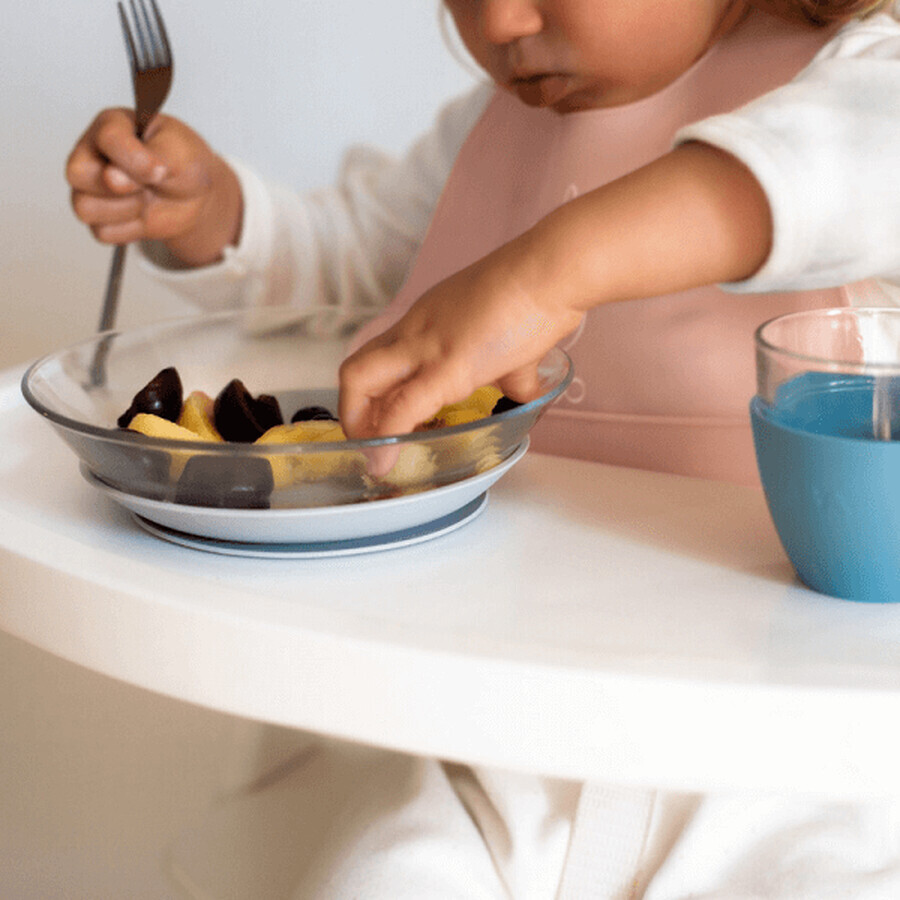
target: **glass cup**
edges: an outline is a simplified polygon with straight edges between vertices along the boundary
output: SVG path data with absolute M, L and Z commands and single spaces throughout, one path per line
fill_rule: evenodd
M 900 308 L 857 309 L 843 308 L 808 311 L 781 316 L 762 325 L 755 334 L 758 392 L 750 404 L 757 461 L 769 509 L 784 549 L 801 580 L 814 590 L 844 599 L 872 602 L 900 602 Z

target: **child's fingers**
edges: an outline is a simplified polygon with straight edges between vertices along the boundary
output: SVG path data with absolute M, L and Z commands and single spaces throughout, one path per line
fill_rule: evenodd
M 195 197 L 208 192 L 212 185 L 213 167 L 221 163 L 209 147 L 195 133 L 174 123 L 171 127 L 160 127 L 148 141 L 146 146 L 158 159 L 166 161 L 167 173 L 165 178 L 153 186 L 161 196 L 177 198 Z
M 374 412 L 373 424 L 378 434 L 383 436 L 409 433 L 433 416 L 445 404 L 463 399 L 475 388 L 463 387 L 458 390 L 454 388 L 455 379 L 451 378 L 449 366 L 439 365 L 434 367 L 417 371 L 414 376 L 398 385 L 381 397 Z
M 168 173 L 168 167 L 165 161 L 134 135 L 133 114 L 123 110 L 109 110 L 97 117 L 89 135 L 89 142 L 97 154 L 139 184 L 150 186 L 161 183 Z
M 104 180 L 104 170 L 106 166 L 106 161 L 97 155 L 89 144 L 81 142 L 74 147 L 66 162 L 65 174 L 66 180 L 73 190 L 99 195 L 108 192 L 108 186 Z
M 130 243 L 146 236 L 142 214 L 143 201 L 140 193 L 123 198 L 103 198 L 73 191 L 72 200 L 72 207 L 78 219 L 89 226 L 95 238 L 103 244 L 119 244 Z
M 497 387 L 502 391 L 504 395 L 519 403 L 525 403 L 537 398 L 542 392 L 542 386 L 537 363 L 531 363 L 504 376 L 497 381 Z
M 146 237 L 146 231 L 141 220 L 132 220 L 126 223 L 96 226 L 91 227 L 94 236 L 100 243 L 117 245 L 133 243 Z
M 360 382 L 363 387 L 357 395 L 354 387 L 342 388 L 340 419 L 349 438 L 361 438 L 408 434 L 430 417 L 446 402 L 442 392 L 447 382 L 437 371 L 432 374 L 418 370 L 406 380 L 390 379 L 386 369 L 379 372 L 382 379 L 377 384 Z M 366 449 L 367 467 L 371 475 L 381 477 L 389 472 L 399 457 L 398 445 L 388 444 Z M 364 356 L 358 372 L 365 378 L 365 367 L 368 357 Z M 374 352 L 375 358 L 384 357 L 378 350 L 387 352 L 392 348 L 378 348 Z M 397 364 L 399 371 L 408 371 L 409 367 Z
M 136 181 L 116 166 L 108 165 L 103 168 L 101 177 L 104 184 L 113 192 L 120 195 L 134 193 L 142 189 L 143 185 Z
M 400 444 L 386 444 L 379 446 L 363 448 L 362 452 L 366 460 L 366 468 L 369 475 L 378 478 L 386 476 L 397 462 L 400 456 Z
M 153 188 L 154 192 L 161 198 L 175 200 L 187 200 L 200 197 L 207 194 L 212 189 L 212 179 L 209 167 L 203 163 L 195 161 L 188 164 L 181 168 L 170 168 L 170 174 L 162 182 Z
M 66 179 L 73 190 L 97 196 L 119 196 L 133 193 L 143 188 L 142 184 L 136 181 L 119 168 L 108 163 L 85 148 L 76 148 L 68 160 L 66 168 Z
M 77 218 L 86 225 L 93 226 L 116 225 L 140 219 L 143 203 L 141 195 L 136 194 L 120 198 L 100 197 L 80 192 L 72 192 L 72 206 Z
M 346 359 L 340 367 L 339 417 L 346 434 L 354 438 L 370 437 L 375 435 L 373 413 L 382 396 L 399 383 L 408 378 L 414 369 L 413 361 L 398 353 L 389 336 L 381 335 Z
M 133 119 L 123 111 L 111 110 L 100 114 L 88 130 L 76 144 L 66 161 L 65 173 L 67 181 L 73 189 L 98 195 L 130 193 L 139 186 L 159 184 L 168 172 L 165 162 L 138 140 L 133 132 Z

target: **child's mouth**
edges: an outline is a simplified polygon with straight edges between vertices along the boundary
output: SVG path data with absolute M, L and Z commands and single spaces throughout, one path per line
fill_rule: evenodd
M 510 82 L 510 88 L 527 105 L 539 107 L 552 107 L 561 101 L 569 91 L 571 86 L 571 77 L 565 73 L 557 72 L 547 72 L 513 78 Z

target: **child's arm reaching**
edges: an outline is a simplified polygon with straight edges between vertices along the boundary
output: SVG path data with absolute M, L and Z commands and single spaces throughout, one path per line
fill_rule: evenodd
M 897 178 L 891 150 L 900 138 L 900 65 L 900 33 L 896 21 L 883 14 L 846 26 L 793 82 L 734 112 L 696 123 L 678 137 L 722 148 L 719 157 L 694 142 L 621 181 L 561 208 L 528 234 L 426 294 L 394 328 L 352 357 L 343 371 L 343 408 L 352 430 L 359 434 L 403 430 L 434 411 L 424 408 L 479 383 L 496 380 L 511 394 L 526 397 L 533 389 L 534 363 L 588 305 L 702 283 L 724 282 L 731 290 L 757 292 L 813 289 L 878 277 L 900 282 L 900 225 Z M 523 296 L 545 316 L 540 332 L 509 330 Z M 571 241 L 561 256 L 573 269 L 559 268 L 548 233 Z M 541 296 L 542 286 L 557 278 L 561 293 Z M 578 247 L 570 237 L 572 226 L 582 237 Z M 445 297 L 452 298 L 447 310 L 436 309 Z M 538 247 L 533 259 L 524 258 L 530 246 Z M 761 202 L 740 206 L 754 195 Z
M 67 163 L 66 176 L 72 190 L 72 204 L 78 218 L 90 227 L 95 237 L 103 243 L 118 244 L 142 240 L 160 240 L 172 254 L 186 266 L 202 266 L 219 260 L 224 247 L 235 242 L 240 232 L 242 211 L 241 191 L 234 173 L 193 130 L 173 117 L 159 115 L 151 125 L 143 143 L 134 134 L 133 114 L 121 109 L 110 109 L 99 114 L 73 148 Z
M 603 303 L 664 294 L 703 284 L 743 280 L 759 269 L 768 254 L 773 234 L 768 202 L 757 180 L 736 158 L 707 145 L 689 142 L 641 169 L 562 206 L 521 236 L 427 291 L 399 322 L 348 358 L 341 370 L 341 419 L 349 436 L 362 437 L 408 432 L 445 404 L 459 400 L 481 385 L 493 383 L 515 400 L 530 400 L 537 391 L 537 364 L 551 347 L 576 328 L 587 309 Z

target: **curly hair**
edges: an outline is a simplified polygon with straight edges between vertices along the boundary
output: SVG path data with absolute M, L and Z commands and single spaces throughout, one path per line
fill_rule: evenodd
M 826 25 L 848 21 L 853 18 L 873 13 L 890 5 L 890 0 L 828 0 L 764 0 L 760 5 L 783 17 L 819 25 Z

